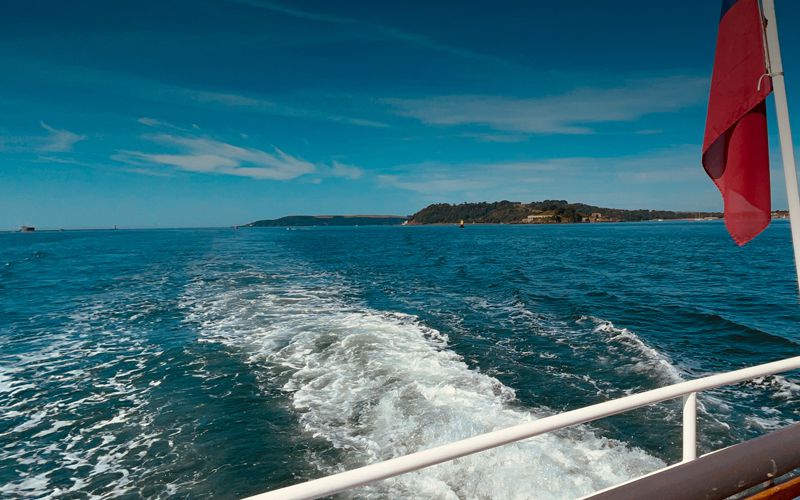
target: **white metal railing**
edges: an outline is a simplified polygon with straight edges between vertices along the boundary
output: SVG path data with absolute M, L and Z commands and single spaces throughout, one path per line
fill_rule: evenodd
M 683 396 L 683 462 L 696 459 L 696 393 L 702 391 L 778 373 L 800 369 L 800 356 L 782 360 L 684 382 L 612 400 L 476 436 L 363 467 L 253 496 L 245 500 L 270 500 L 313 499 L 417 470 L 465 456 L 568 427 L 589 422 L 637 408 Z

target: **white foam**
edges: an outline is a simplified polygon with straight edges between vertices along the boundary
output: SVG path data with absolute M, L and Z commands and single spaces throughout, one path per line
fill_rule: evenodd
M 41 497 L 46 496 L 49 492 L 47 486 L 48 485 L 47 472 L 33 476 L 27 476 L 18 482 L 14 483 L 8 483 L 0 487 L 0 493 L 6 494 L 12 496 L 21 495 L 19 496 Z
M 33 436 L 34 439 L 43 437 L 56 432 L 61 428 L 69 426 L 72 422 L 60 420 L 56 420 L 51 426 L 50 428 L 44 430 L 39 432 Z
M 754 415 L 747 415 L 745 419 L 746 426 L 754 429 L 760 433 L 773 431 L 790 425 L 794 423 L 793 419 L 777 417 L 762 417 Z
M 29 416 L 28 420 L 17 426 L 10 431 L 13 433 L 20 433 L 35 427 L 39 425 L 46 415 L 46 411 L 39 411 Z
M 27 352 L 5 355 L 0 370 L 0 422 L 8 429 L 0 434 L 0 438 L 10 445 L 0 448 L 0 462 L 26 465 L 0 488 L 0 496 L 14 497 L 57 498 L 76 491 L 90 497 L 130 494 L 134 488 L 130 475 L 130 456 L 132 448 L 147 449 L 154 441 L 154 434 L 146 431 L 154 416 L 147 410 L 149 385 L 140 382 L 148 377 L 142 370 L 146 361 L 161 352 L 145 340 L 127 330 L 126 320 L 118 320 L 114 313 L 120 309 L 107 302 L 95 301 L 76 308 L 67 325 L 58 331 L 33 331 L 28 339 Z M 71 485 L 65 487 L 63 481 L 55 472 L 63 468 L 71 474 Z M 123 408 L 103 418 L 111 401 L 118 403 L 124 401 Z M 123 442 L 119 440 L 120 433 L 134 436 Z M 81 421 L 88 415 L 92 415 L 92 426 Z M 93 480 L 102 474 L 104 484 L 99 486 Z M 20 391 L 29 389 L 23 397 L 11 397 Z M 92 371 L 107 373 L 104 377 L 92 376 Z M 113 475 L 113 481 L 108 481 L 109 474 Z M 138 469 L 140 475 L 148 472 Z
M 603 340 L 614 348 L 619 348 L 623 349 L 632 371 L 643 373 L 655 373 L 670 384 L 685 381 L 682 372 L 676 367 L 668 356 L 649 345 L 633 332 L 626 328 L 618 328 L 610 321 L 590 316 L 583 316 L 578 319 L 578 323 L 589 321 L 595 325 L 593 332 L 603 334 Z
M 800 385 L 782 375 L 774 375 L 766 377 L 760 377 L 752 380 L 752 383 L 757 386 L 765 388 L 771 391 L 771 395 L 773 398 L 784 399 L 791 399 L 800 395 Z
M 282 376 L 293 407 L 306 434 L 324 440 L 341 452 L 334 458 L 315 457 L 315 465 L 324 473 L 344 470 L 534 419 L 545 414 L 543 409 L 520 407 L 512 390 L 494 378 L 469 369 L 457 354 L 447 348 L 447 336 L 422 324 L 413 316 L 380 312 L 347 304 L 337 298 L 349 292 L 339 283 L 308 276 L 305 288 L 285 289 L 286 285 L 267 278 L 243 291 L 222 280 L 189 286 L 184 301 L 189 320 L 200 324 L 207 341 L 222 342 L 240 349 L 252 361 L 267 365 Z M 390 480 L 353 493 L 357 497 L 506 498 L 529 498 L 533 494 L 549 498 L 566 498 L 579 496 L 664 466 L 662 462 L 642 451 L 602 437 L 587 427 L 556 435 L 548 435 L 481 453 Z

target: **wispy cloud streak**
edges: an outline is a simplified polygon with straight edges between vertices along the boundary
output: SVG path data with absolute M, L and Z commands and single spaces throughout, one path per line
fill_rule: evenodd
M 546 160 L 542 161 L 479 163 L 458 164 L 436 163 L 429 162 L 416 165 L 407 165 L 394 168 L 391 173 L 376 176 L 380 186 L 398 188 L 425 194 L 447 194 L 492 188 L 506 184 L 512 184 L 518 187 L 548 181 L 564 164 L 564 160 Z
M 211 138 L 181 134 L 176 127 L 147 117 L 137 120 L 141 123 L 154 127 L 159 126 L 170 129 L 170 133 L 145 134 L 142 138 L 166 150 L 167 152 L 121 151 L 111 157 L 114 160 L 133 167 L 127 171 L 149 175 L 163 175 L 163 170 L 153 170 L 153 167 L 169 167 L 176 170 L 207 174 L 226 175 L 270 180 L 285 181 L 308 175 L 312 181 L 317 182 L 326 177 L 336 177 L 354 180 L 363 176 L 363 169 L 336 161 L 329 164 L 316 164 L 287 153 L 274 146 L 271 151 L 250 147 L 243 147 Z
M 14 136 L 0 137 L 0 150 L 22 151 L 44 153 L 66 153 L 71 152 L 77 143 L 86 139 L 86 136 L 66 130 L 53 127 L 41 120 L 40 125 L 47 133 L 46 135 L 18 136 Z
M 40 122 L 41 127 L 45 129 L 50 134 L 43 141 L 39 148 L 40 151 L 49 152 L 66 152 L 71 151 L 76 143 L 84 140 L 86 136 L 65 130 L 55 128 L 43 122 Z
M 256 179 L 288 180 L 315 172 L 316 168 L 313 164 L 290 155 L 276 148 L 271 153 L 258 149 L 241 147 L 208 138 L 186 137 L 169 134 L 158 134 L 144 137 L 155 143 L 178 151 L 170 153 L 149 153 L 138 151 L 122 151 L 115 159 L 134 164 L 141 163 L 169 166 L 181 170 L 199 173 L 220 174 L 248 177 Z
M 708 79 L 699 77 L 670 77 L 636 80 L 615 88 L 582 88 L 564 94 L 546 97 L 526 98 L 480 95 L 456 95 L 406 99 L 395 98 L 385 100 L 396 114 L 417 119 L 428 124 L 446 126 L 469 125 L 480 125 L 496 130 L 537 134 L 589 134 L 595 131 L 590 125 L 605 122 L 626 122 L 633 121 L 652 113 L 677 111 L 704 101 L 707 91 Z
M 624 186 L 640 184 L 674 182 L 688 182 L 706 186 L 705 175 L 699 164 L 698 146 L 689 145 L 661 151 L 652 151 L 637 155 L 601 158 L 583 157 L 564 157 L 515 162 L 497 162 L 452 164 L 444 163 L 425 163 L 395 167 L 388 173 L 377 177 L 382 187 L 392 187 L 427 195 L 460 195 L 474 193 L 486 198 L 489 194 L 503 196 L 527 196 L 539 192 L 538 186 L 543 184 L 551 186 L 569 184 L 576 186 L 611 185 L 624 190 Z M 543 194 L 550 197 L 558 193 Z
M 258 97 L 232 93 L 217 92 L 174 87 L 166 91 L 181 100 L 204 105 L 220 106 L 241 111 L 334 122 L 366 127 L 384 128 L 389 125 L 377 121 L 340 115 L 323 111 L 303 108 L 286 105 Z
M 291 96 L 285 95 L 272 100 L 257 94 L 189 86 L 177 85 L 157 80 L 99 69 L 64 65 L 55 65 L 26 61 L 14 61 L 26 66 L 26 71 L 37 73 L 40 77 L 66 85 L 89 89 L 97 92 L 168 105 L 181 104 L 203 109 L 213 109 L 273 116 L 279 116 L 325 122 L 331 122 L 370 128 L 386 128 L 388 124 L 370 119 L 345 115 L 319 107 L 308 106 L 294 102 Z
M 231 2 L 279 13 L 301 19 L 320 22 L 357 26 L 365 29 L 382 38 L 405 42 L 420 47 L 452 55 L 469 60 L 479 60 L 507 66 L 517 66 L 513 63 L 498 57 L 480 53 L 459 47 L 439 42 L 425 35 L 401 30 L 372 21 L 332 15 L 299 9 L 272 2 L 256 0 L 229 0 Z

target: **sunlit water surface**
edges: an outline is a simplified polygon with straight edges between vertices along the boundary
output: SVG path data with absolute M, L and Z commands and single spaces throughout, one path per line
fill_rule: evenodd
M 798 355 L 800 317 L 787 222 L 778 221 L 748 247 L 736 248 L 718 222 L 599 224 L 551 226 L 377 227 L 299 229 L 96 231 L 0 235 L 0 497 L 118 497 L 235 498 L 403 454 L 566 410 L 720 371 Z M 551 498 L 579 496 L 679 460 L 680 454 L 680 406 L 674 401 L 458 460 L 352 492 L 356 498 Z M 711 391 L 700 396 L 699 448 L 705 452 L 785 426 L 800 415 L 800 378 L 796 372 Z

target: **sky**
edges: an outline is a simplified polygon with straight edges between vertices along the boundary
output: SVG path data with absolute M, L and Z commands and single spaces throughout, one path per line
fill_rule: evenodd
M 720 2 L 716 0 L 673 0 L 669 2 L 571 0 L 474 2 L 415 0 L 401 2 L 224 0 L 46 1 L 5 2 L 0 24 L 0 170 L 0 230 L 29 225 L 45 228 L 226 226 L 292 214 L 411 214 L 435 202 L 563 199 L 609 207 L 719 211 L 722 200 L 699 163 Z M 800 128 L 800 29 L 800 5 L 790 0 L 776 0 L 790 111 Z M 786 203 L 772 101 L 770 97 L 773 207 L 785 209 Z

